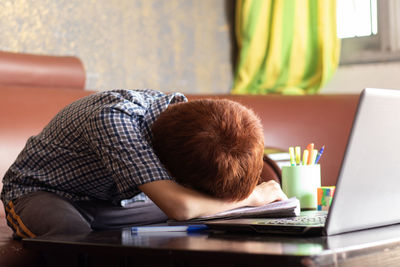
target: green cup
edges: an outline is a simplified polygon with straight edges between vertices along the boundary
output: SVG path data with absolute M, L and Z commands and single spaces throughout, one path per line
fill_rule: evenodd
M 319 164 L 315 164 L 313 165 L 287 166 L 282 166 L 282 189 L 287 196 L 288 197 L 294 197 L 298 198 L 300 202 L 300 206 L 302 210 L 317 210 L 317 190 L 321 185 L 321 173 Z

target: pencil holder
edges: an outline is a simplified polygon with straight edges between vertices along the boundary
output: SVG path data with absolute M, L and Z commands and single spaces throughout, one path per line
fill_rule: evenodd
M 317 210 L 317 190 L 321 185 L 321 173 L 319 164 L 315 164 L 313 165 L 287 166 L 282 166 L 282 189 L 288 198 L 293 197 L 298 198 L 300 202 L 300 206 L 302 210 Z

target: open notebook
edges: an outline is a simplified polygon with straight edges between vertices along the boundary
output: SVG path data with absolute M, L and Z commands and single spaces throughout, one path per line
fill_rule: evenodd
M 265 218 L 272 217 L 270 218 L 283 217 L 292 217 L 300 215 L 300 204 L 298 198 L 291 198 L 286 200 L 270 203 L 263 206 L 257 207 L 247 207 L 239 208 L 219 213 L 212 215 L 200 217 L 185 221 L 177 221 L 171 220 L 167 223 L 171 225 L 186 224 L 196 224 L 207 221 L 215 219 L 222 219 L 245 218 L 253 218 L 260 217 Z

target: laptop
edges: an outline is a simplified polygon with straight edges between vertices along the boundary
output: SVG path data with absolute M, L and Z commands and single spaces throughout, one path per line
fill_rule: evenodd
M 210 229 L 229 231 L 248 231 L 262 233 L 293 234 L 306 235 L 332 235 L 400 223 L 400 90 L 367 88 L 362 91 L 355 116 L 337 181 L 335 193 L 329 212 L 315 211 L 304 211 L 297 217 L 275 219 L 263 218 L 249 218 L 209 221 L 205 223 Z

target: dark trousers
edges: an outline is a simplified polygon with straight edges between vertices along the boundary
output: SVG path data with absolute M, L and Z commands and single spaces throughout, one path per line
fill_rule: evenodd
M 168 217 L 151 201 L 131 203 L 128 207 L 119 207 L 105 201 L 86 201 L 74 202 L 50 192 L 38 191 L 40 192 L 31 193 L 9 202 L 6 206 L 7 221 L 9 226 L 13 229 L 16 236 L 21 237 L 29 237 L 55 235 L 82 234 L 88 233 L 94 230 L 98 230 L 113 229 L 139 225 L 151 224 L 165 222 Z

